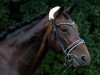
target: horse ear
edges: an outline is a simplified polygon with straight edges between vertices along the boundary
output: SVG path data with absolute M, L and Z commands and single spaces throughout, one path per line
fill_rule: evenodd
M 74 4 L 74 5 L 70 7 L 67 9 L 64 10 L 69 14 L 70 14 L 74 11 L 76 4 Z
M 64 11 L 64 6 L 61 6 L 61 7 L 58 12 L 58 14 L 59 16 L 61 12 Z
M 61 6 L 59 10 L 55 12 L 54 16 L 56 17 L 60 15 L 63 10 L 64 12 L 64 6 Z
M 55 19 L 56 17 L 60 15 L 60 14 L 64 9 L 64 7 L 61 7 L 57 6 L 53 8 L 52 8 L 49 13 L 49 20 Z

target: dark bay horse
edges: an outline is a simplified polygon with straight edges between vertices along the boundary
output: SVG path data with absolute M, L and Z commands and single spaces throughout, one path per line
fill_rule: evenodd
M 16 27 L 12 28 L 14 27 L 9 28 L 6 32 L 2 33 L 0 39 L 0 75 L 33 75 L 46 54 L 49 50 L 51 50 L 59 54 L 62 54 L 66 56 L 67 57 L 71 57 L 72 61 L 69 63 L 71 63 L 73 67 L 83 67 L 89 65 L 90 61 L 90 56 L 88 52 L 88 50 L 84 42 L 84 40 L 80 39 L 77 26 L 71 19 L 69 15 L 67 14 L 70 14 L 74 7 L 75 6 L 73 6 L 67 10 L 62 7 L 58 7 L 58 6 L 50 10 L 49 15 L 46 13 L 41 14 L 38 16 L 27 21 L 17 24 Z

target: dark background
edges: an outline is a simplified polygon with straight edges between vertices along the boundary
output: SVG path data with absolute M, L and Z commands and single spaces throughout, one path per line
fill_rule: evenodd
M 24 21 L 33 17 L 37 15 L 42 12 L 48 12 L 50 8 L 51 8 L 58 5 L 67 7 L 71 6 L 75 3 L 77 4 L 76 7 L 75 11 L 71 14 L 71 17 L 75 22 L 78 25 L 79 29 L 80 36 L 84 39 L 86 43 L 90 53 L 91 57 L 91 65 L 88 67 L 81 69 L 77 70 L 79 71 L 70 70 L 70 69 L 65 72 L 65 75 L 100 75 L 100 24 L 99 20 L 100 16 L 99 17 L 100 11 L 100 0 L 0 0 L 0 34 L 5 31 L 5 30 L 11 26 L 13 26 L 17 23 L 23 21 Z M 50 51 L 49 51 L 44 59 L 42 63 L 39 67 L 36 73 L 36 75 L 57 75 L 58 72 L 61 68 L 64 62 L 63 56 L 55 54 L 54 52 Z

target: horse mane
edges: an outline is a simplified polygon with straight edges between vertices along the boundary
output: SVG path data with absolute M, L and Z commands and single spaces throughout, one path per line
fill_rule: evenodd
M 31 18 L 31 19 L 18 23 L 16 23 L 13 27 L 9 27 L 6 31 L 0 34 L 0 41 L 3 41 L 6 37 L 7 35 L 13 33 L 14 31 L 19 29 L 27 25 L 31 24 L 31 23 L 44 18 L 47 14 L 46 12 L 42 13 L 41 13 L 35 17 Z

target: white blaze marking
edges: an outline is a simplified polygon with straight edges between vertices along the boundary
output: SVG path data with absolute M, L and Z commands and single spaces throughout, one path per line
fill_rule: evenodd
M 54 15 L 56 11 L 60 9 L 60 8 L 61 7 L 57 6 L 53 8 L 52 8 L 49 13 L 49 20 L 50 20 L 54 19 Z

